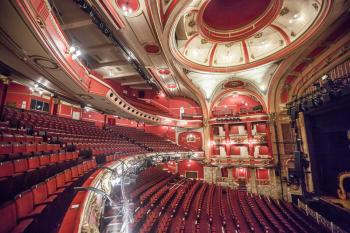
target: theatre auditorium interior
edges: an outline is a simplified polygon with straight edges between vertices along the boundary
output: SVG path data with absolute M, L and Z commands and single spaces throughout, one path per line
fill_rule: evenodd
M 350 229 L 350 0 L 0 0 L 0 233 L 294 233 L 347 233 Z

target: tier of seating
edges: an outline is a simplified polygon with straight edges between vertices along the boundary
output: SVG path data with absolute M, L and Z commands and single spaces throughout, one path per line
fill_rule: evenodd
M 0 219 L 0 233 L 15 232 L 52 232 L 59 222 L 72 199 L 75 193 L 72 187 L 79 186 L 96 167 L 98 163 L 110 162 L 126 156 L 148 152 L 148 148 L 135 140 L 149 137 L 149 135 L 141 132 L 144 136 L 138 135 L 131 141 L 124 133 L 129 136 L 134 134 L 135 129 L 127 128 L 120 131 L 98 128 L 94 123 L 69 119 L 38 112 L 12 108 L 5 108 L 4 114 L 1 118 L 0 127 L 0 214 L 6 217 Z M 164 188 L 159 190 L 157 184 L 162 187 L 178 177 L 170 174 L 160 175 L 149 171 L 151 176 L 144 176 L 154 181 L 147 186 L 141 186 L 133 192 L 136 199 L 141 197 L 143 202 L 148 202 L 152 205 L 158 202 L 168 190 Z M 164 142 L 166 150 L 173 150 L 178 151 L 177 146 L 160 139 L 159 144 Z M 156 151 L 163 151 L 162 145 L 154 146 Z M 157 141 L 153 138 L 152 140 L 144 140 L 150 142 Z
M 293 205 L 284 201 L 271 199 L 267 197 L 216 185 L 188 179 L 183 179 L 177 176 L 171 176 L 166 172 L 156 168 L 152 168 L 141 173 L 136 182 L 130 190 L 130 194 L 136 205 L 134 222 L 131 227 L 133 232 L 185 233 L 189 232 L 208 233 L 223 232 L 227 233 L 242 232 L 315 232 L 327 232 L 327 230 L 320 226 L 303 212 Z M 141 190 L 159 190 L 145 194 L 142 194 Z
M 69 205 L 71 200 L 75 193 L 73 188 L 80 185 L 84 179 L 96 168 L 96 164 L 95 160 L 89 160 L 58 173 L 55 175 L 50 177 L 15 196 L 13 200 L 7 202 L 0 206 L 0 232 L 5 233 L 10 232 L 14 233 L 29 232 L 37 233 L 42 232 L 52 232 Z
M 189 150 L 171 142 L 172 141 L 166 140 L 167 139 L 152 134 L 146 133 L 141 129 L 127 127 L 119 126 L 113 126 L 109 127 L 111 131 L 118 135 L 122 136 L 133 142 L 138 144 L 143 147 L 147 150 L 153 152 L 184 152 L 189 151 Z

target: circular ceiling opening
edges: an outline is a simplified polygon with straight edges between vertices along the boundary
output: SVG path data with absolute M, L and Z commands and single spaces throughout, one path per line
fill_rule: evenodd
M 211 0 L 207 5 L 204 11 L 203 16 L 203 21 L 205 24 L 213 29 L 220 30 L 235 30 L 248 25 L 252 23 L 261 16 L 267 9 L 271 1 L 272 0 L 255 0 L 251 1 L 243 0 Z

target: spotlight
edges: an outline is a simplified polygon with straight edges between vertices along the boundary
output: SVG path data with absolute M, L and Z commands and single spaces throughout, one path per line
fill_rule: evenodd
M 329 77 L 328 74 L 326 74 L 320 78 L 323 80 L 325 80 Z
M 69 53 L 74 53 L 76 50 L 77 49 L 73 46 L 72 45 L 69 49 Z
M 78 47 L 72 46 L 69 48 L 69 52 L 72 56 L 72 59 L 75 60 L 83 53 L 77 48 Z

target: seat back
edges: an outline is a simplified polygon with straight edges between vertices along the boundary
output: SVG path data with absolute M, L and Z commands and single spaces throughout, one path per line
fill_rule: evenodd
M 0 217 L 1 215 L 0 222 L 0 232 L 10 232 L 15 228 L 17 220 L 16 205 L 14 201 L 9 201 L 0 206 Z
M 62 172 L 58 173 L 55 177 L 56 177 L 56 180 L 57 188 L 63 187 L 65 184 L 65 176 L 64 172 Z
M 39 157 L 32 157 L 28 158 L 28 168 L 31 169 L 36 169 L 40 167 L 40 164 Z
M 54 154 L 50 154 L 50 163 L 58 163 L 59 162 L 59 158 L 57 153 L 52 153 Z
M 13 175 L 14 173 L 14 166 L 12 162 L 10 161 L 6 161 L 8 162 L 1 162 L 0 165 L 0 178 L 7 177 L 9 177 Z
M 68 182 L 72 181 L 72 173 L 71 169 L 66 169 L 64 172 L 66 182 Z
M 20 218 L 26 217 L 27 215 L 33 211 L 33 196 L 31 190 L 27 190 L 17 195 L 15 198 L 16 205 L 17 217 Z
M 8 143 L 2 142 L 0 144 L 0 155 L 5 154 L 11 154 L 13 150 L 12 145 Z
M 14 169 L 15 173 L 22 173 L 27 171 L 28 169 L 28 164 L 27 159 L 18 159 L 13 161 L 14 165 Z
M 77 165 L 77 167 L 79 176 L 83 175 L 84 174 L 83 165 L 84 164 L 81 164 Z
M 33 197 L 34 205 L 37 205 L 42 203 L 46 200 L 48 195 L 47 188 L 46 184 L 43 182 L 32 187 L 32 191 Z
M 59 155 L 59 162 L 64 162 L 66 159 L 66 153 L 64 152 L 60 152 Z
M 45 166 L 49 164 L 50 163 L 50 159 L 49 155 L 41 155 L 43 156 L 39 156 L 39 162 L 40 166 Z
M 48 195 L 51 195 L 55 193 L 57 189 L 56 177 L 55 179 L 55 177 L 52 177 L 48 178 L 45 182 L 47 187 L 47 191 Z
M 71 168 L 72 175 L 72 179 L 73 178 L 79 177 L 78 169 L 77 166 L 75 166 Z

